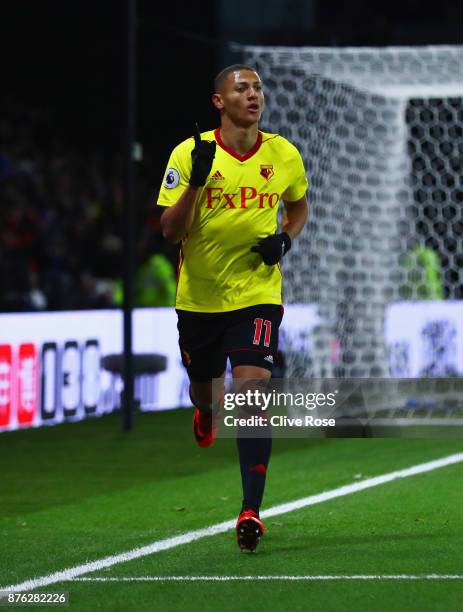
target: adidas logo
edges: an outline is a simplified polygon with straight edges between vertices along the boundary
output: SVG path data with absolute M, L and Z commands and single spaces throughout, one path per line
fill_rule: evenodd
M 225 180 L 223 176 L 222 175 L 218 169 L 210 178 L 210 180 L 216 181 L 221 180 Z
M 269 356 L 265 356 L 264 359 L 265 360 L 273 364 L 274 361 L 273 356 L 274 355 L 267 355 Z

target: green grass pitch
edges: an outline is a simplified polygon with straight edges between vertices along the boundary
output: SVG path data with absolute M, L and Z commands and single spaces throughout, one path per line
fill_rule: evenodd
M 78 423 L 0 435 L 1 480 L 0 485 L 0 588 L 114 554 L 236 517 L 240 506 L 240 478 L 234 440 L 218 440 L 211 449 L 199 449 L 192 440 L 190 409 L 137 416 L 135 430 L 129 434 L 120 433 L 118 414 Z M 415 575 L 463 575 L 463 463 L 459 463 L 266 519 L 267 531 L 256 554 L 240 554 L 233 530 L 111 567 L 86 576 L 108 578 L 148 576 Z M 183 582 L 63 582 L 39 588 L 38 592 L 69 591 L 71 610 L 266 610 L 304 610 L 445 611 L 463 609 L 463 580 L 387 580 Z M 264 508 L 463 451 L 460 438 L 403 439 L 274 440 Z

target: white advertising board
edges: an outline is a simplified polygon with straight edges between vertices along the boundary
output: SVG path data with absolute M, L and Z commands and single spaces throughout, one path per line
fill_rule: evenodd
M 445 301 L 427 302 L 402 302 L 393 304 L 386 310 L 385 333 L 389 354 L 390 375 L 395 378 L 436 377 L 449 377 L 463 374 L 463 301 Z
M 120 378 L 102 369 L 101 358 L 110 354 L 119 354 L 123 351 L 122 313 L 117 310 L 12 314 L 0 314 L 0 431 L 77 420 L 111 411 L 119 406 L 122 383 Z M 133 317 L 133 349 L 135 354 L 152 353 L 163 355 L 167 360 L 166 370 L 156 375 L 138 376 L 135 382 L 135 394 L 144 410 L 165 410 L 189 405 L 188 378 L 182 365 L 178 348 L 177 316 L 173 308 L 135 309 Z M 307 337 L 318 320 L 315 307 L 311 305 L 291 305 L 286 307 L 282 327 L 288 336 L 297 335 Z

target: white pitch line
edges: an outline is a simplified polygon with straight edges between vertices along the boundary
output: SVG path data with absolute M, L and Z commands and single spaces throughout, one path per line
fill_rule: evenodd
M 463 575 L 441 575 L 437 574 L 421 575 L 408 575 L 399 574 L 395 575 L 286 575 L 271 575 L 267 576 L 263 575 L 251 576 L 145 576 L 123 577 L 81 577 L 73 579 L 74 582 L 200 582 L 256 581 L 325 581 L 348 580 L 365 580 L 363 581 L 381 580 L 463 580 Z
M 80 576 L 125 562 L 177 547 L 207 537 L 226 532 L 235 526 L 236 518 L 205 528 L 188 532 L 182 535 L 168 538 L 118 554 L 58 571 L 47 575 L 34 578 L 15 584 L 0 587 L 0 591 L 13 591 L 17 592 L 28 591 L 52 584 L 72 580 Z M 370 488 L 402 478 L 428 472 L 463 461 L 463 452 L 442 458 L 347 485 L 322 493 L 310 496 L 270 508 L 261 514 L 262 518 L 279 515 Z

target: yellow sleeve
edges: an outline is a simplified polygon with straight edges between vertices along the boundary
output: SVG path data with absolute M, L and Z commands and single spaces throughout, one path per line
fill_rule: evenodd
M 290 147 L 290 158 L 288 161 L 290 173 L 290 184 L 282 196 L 282 200 L 291 202 L 299 200 L 304 196 L 308 187 L 308 182 L 302 158 L 298 150 L 292 144 L 288 143 Z
M 169 207 L 175 204 L 187 186 L 191 173 L 192 163 L 191 154 L 194 144 L 193 138 L 190 138 L 180 144 L 173 150 L 168 162 L 159 194 L 157 204 L 163 206 Z

